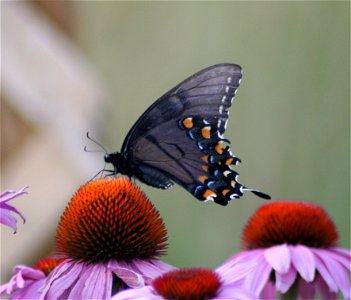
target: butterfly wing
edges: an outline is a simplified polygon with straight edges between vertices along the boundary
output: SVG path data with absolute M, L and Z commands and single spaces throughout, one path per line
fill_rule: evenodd
M 229 142 L 223 137 L 229 114 L 228 110 L 239 85 L 242 75 L 241 66 L 233 64 L 219 64 L 207 68 L 186 79 L 157 100 L 137 121 L 128 134 L 123 144 L 121 152 L 131 165 L 135 176 L 150 185 L 165 188 L 169 187 L 172 180 L 182 186 L 200 200 L 212 200 L 225 206 L 229 200 L 240 197 L 247 189 L 237 181 L 237 173 L 230 167 L 240 160 L 229 151 L 229 146 L 224 145 Z

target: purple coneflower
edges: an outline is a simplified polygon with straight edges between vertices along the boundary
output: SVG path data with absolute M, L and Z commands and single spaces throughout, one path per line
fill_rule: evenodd
M 0 197 L 0 223 L 1 223 L 10 227 L 13 229 L 14 233 L 16 233 L 17 227 L 17 222 L 16 218 L 11 214 L 13 213 L 17 213 L 22 219 L 24 223 L 25 221 L 25 217 L 14 207 L 8 204 L 9 201 L 23 194 L 24 194 L 28 193 L 24 190 L 28 187 L 25 187 L 20 190 L 16 192 L 17 191 L 7 191 L 1 194 Z
M 60 220 L 56 238 L 56 247 L 57 255 L 66 259 L 51 272 L 42 291 L 42 299 L 109 299 L 116 292 L 127 287 L 135 288 L 142 286 L 161 274 L 175 268 L 155 258 L 165 254 L 167 246 L 167 233 L 163 222 L 158 212 L 144 194 L 130 180 L 123 178 L 105 178 L 90 182 L 80 188 L 72 198 Z
M 143 300 L 147 299 L 160 300 L 166 299 L 183 300 L 207 300 L 254 299 L 254 294 L 245 290 L 237 284 L 247 275 L 247 271 L 234 268 L 228 268 L 224 265 L 214 270 L 203 268 L 177 269 L 166 273 L 158 277 L 152 282 L 150 286 L 146 286 L 142 288 L 126 290 L 119 293 L 112 298 L 114 300 Z
M 0 289 L 0 297 L 6 294 L 10 295 L 10 300 L 19 299 L 40 299 L 41 295 L 40 290 L 43 286 L 48 275 L 54 268 L 62 262 L 62 260 L 49 257 L 48 258 L 44 258 L 38 261 L 36 265 L 32 268 L 27 266 L 21 265 L 14 267 L 13 272 L 14 274 L 8 283 L 1 286 Z
M 278 292 L 290 298 L 314 299 L 318 291 L 324 299 L 337 299 L 337 295 L 340 290 L 345 299 L 349 299 L 351 291 L 349 275 L 351 270 L 351 251 L 337 247 L 338 235 L 335 225 L 326 212 L 320 207 L 314 204 L 305 202 L 298 202 L 276 201 L 260 207 L 248 222 L 243 232 L 243 245 L 246 250 L 228 260 L 224 265 L 244 268 L 246 263 L 252 263 L 246 269 L 252 270 L 243 281 L 243 286 L 253 292 L 257 298 L 270 299 L 277 298 Z

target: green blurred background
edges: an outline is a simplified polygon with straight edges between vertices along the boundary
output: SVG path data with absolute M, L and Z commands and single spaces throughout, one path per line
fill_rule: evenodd
M 186 77 L 210 65 L 226 62 L 240 64 L 243 69 L 243 79 L 232 107 L 225 136 L 231 141 L 231 151 L 243 161 L 237 168 L 241 183 L 271 195 L 273 199 L 304 200 L 322 205 L 334 220 L 340 234 L 340 246 L 350 249 L 350 3 L 346 1 L 246 2 L 171 2 L 41 1 L 45 6 L 48 2 L 69 5 L 70 38 L 89 59 L 104 85 L 107 98 L 101 99 L 93 129 L 89 119 L 80 119 L 83 130 L 79 134 L 82 140 L 67 146 L 86 158 L 98 158 L 99 162 L 93 172 L 83 172 L 83 166 L 75 168 L 75 174 L 65 169 L 42 174 L 37 164 L 33 173 L 23 174 L 20 168 L 9 167 L 1 176 L 8 177 L 11 170 L 15 179 L 21 175 L 21 186 L 34 176 L 41 180 L 42 186 L 31 185 L 31 189 L 40 189 L 41 196 L 29 195 L 31 201 L 23 201 L 24 205 L 31 206 L 34 200 L 45 211 L 51 204 L 46 193 L 50 190 L 46 183 L 57 174 L 63 179 L 56 180 L 52 190 L 59 194 L 73 175 L 79 173 L 82 178 L 76 186 L 91 178 L 103 165 L 102 154 L 83 153 L 83 146 L 87 144 L 84 134 L 87 130 L 110 151 L 119 151 L 127 132 L 140 115 L 159 97 Z M 248 193 L 224 207 L 211 203 L 201 203 L 178 185 L 167 191 L 158 190 L 137 182 L 155 204 L 166 224 L 169 236 L 169 254 L 163 260 L 180 267 L 201 266 L 216 267 L 240 249 L 242 228 L 255 210 L 266 201 Z M 74 189 L 69 187 L 60 198 L 60 206 L 46 223 L 37 225 L 47 231 L 46 235 L 52 237 L 50 241 L 30 227 L 33 220 L 30 216 L 26 225 L 21 225 L 18 235 L 6 237 L 6 243 L 26 236 L 26 229 L 49 246 L 25 251 L 21 259 L 12 258 L 11 263 L 32 263 L 52 250 L 55 228 L 61 213 Z M 22 247 L 1 243 L 8 257 L 14 249 Z M 41 157 L 39 165 L 45 165 L 45 157 Z M 46 146 L 40 143 L 36 143 L 37 150 Z M 67 108 L 81 112 L 82 107 Z M 33 222 L 41 222 L 42 215 Z
M 101 107 L 105 114 L 101 121 L 100 133 L 105 134 L 104 145 L 112 150 L 119 150 L 126 134 L 135 121 L 150 104 L 170 88 L 193 73 L 209 65 L 225 62 L 237 63 L 243 67 L 243 79 L 231 110 L 226 136 L 231 140 L 231 150 L 244 161 L 237 167 L 242 183 L 271 194 L 273 199 L 305 200 L 321 204 L 334 219 L 340 234 L 340 246 L 350 248 L 350 72 L 350 9 L 350 4 L 346 2 L 302 2 L 122 2 L 75 2 L 76 25 L 80 43 L 100 70 L 113 97 L 109 107 Z M 240 249 L 241 230 L 252 213 L 265 201 L 249 194 L 223 208 L 212 203 L 203 204 L 177 185 L 166 192 L 139 184 L 156 205 L 165 221 L 169 232 L 169 254 L 165 260 L 178 266 L 216 266 Z

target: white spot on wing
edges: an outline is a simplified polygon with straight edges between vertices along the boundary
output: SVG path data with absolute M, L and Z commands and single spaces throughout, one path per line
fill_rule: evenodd
M 223 112 L 223 106 L 222 104 L 219 108 L 219 113 L 222 114 Z
M 228 84 L 231 83 L 232 78 L 230 76 L 229 78 L 228 76 L 227 81 Z
M 225 88 L 225 92 L 228 93 L 228 92 L 230 88 L 231 87 L 227 86 Z
M 224 103 L 226 99 L 226 96 L 224 95 L 221 100 L 222 103 Z

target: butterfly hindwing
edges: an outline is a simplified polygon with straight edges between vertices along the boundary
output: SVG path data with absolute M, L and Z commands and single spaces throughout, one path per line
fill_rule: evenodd
M 121 152 L 112 153 L 107 155 L 106 162 L 112 162 L 116 173 L 118 172 L 136 177 L 145 183 L 163 189 L 170 187 L 174 182 L 182 186 L 200 200 L 205 201 L 212 200 L 222 205 L 226 205 L 231 199 L 240 197 L 247 190 L 252 191 L 259 196 L 268 198 L 269 196 L 242 186 L 237 180 L 238 174 L 231 168 L 240 160 L 231 153 L 228 145 L 229 141 L 222 137 L 225 131 L 231 105 L 242 76 L 241 67 L 234 64 L 219 64 L 207 68 L 195 74 L 182 82 L 161 97 L 144 112 L 131 129 L 124 141 Z

